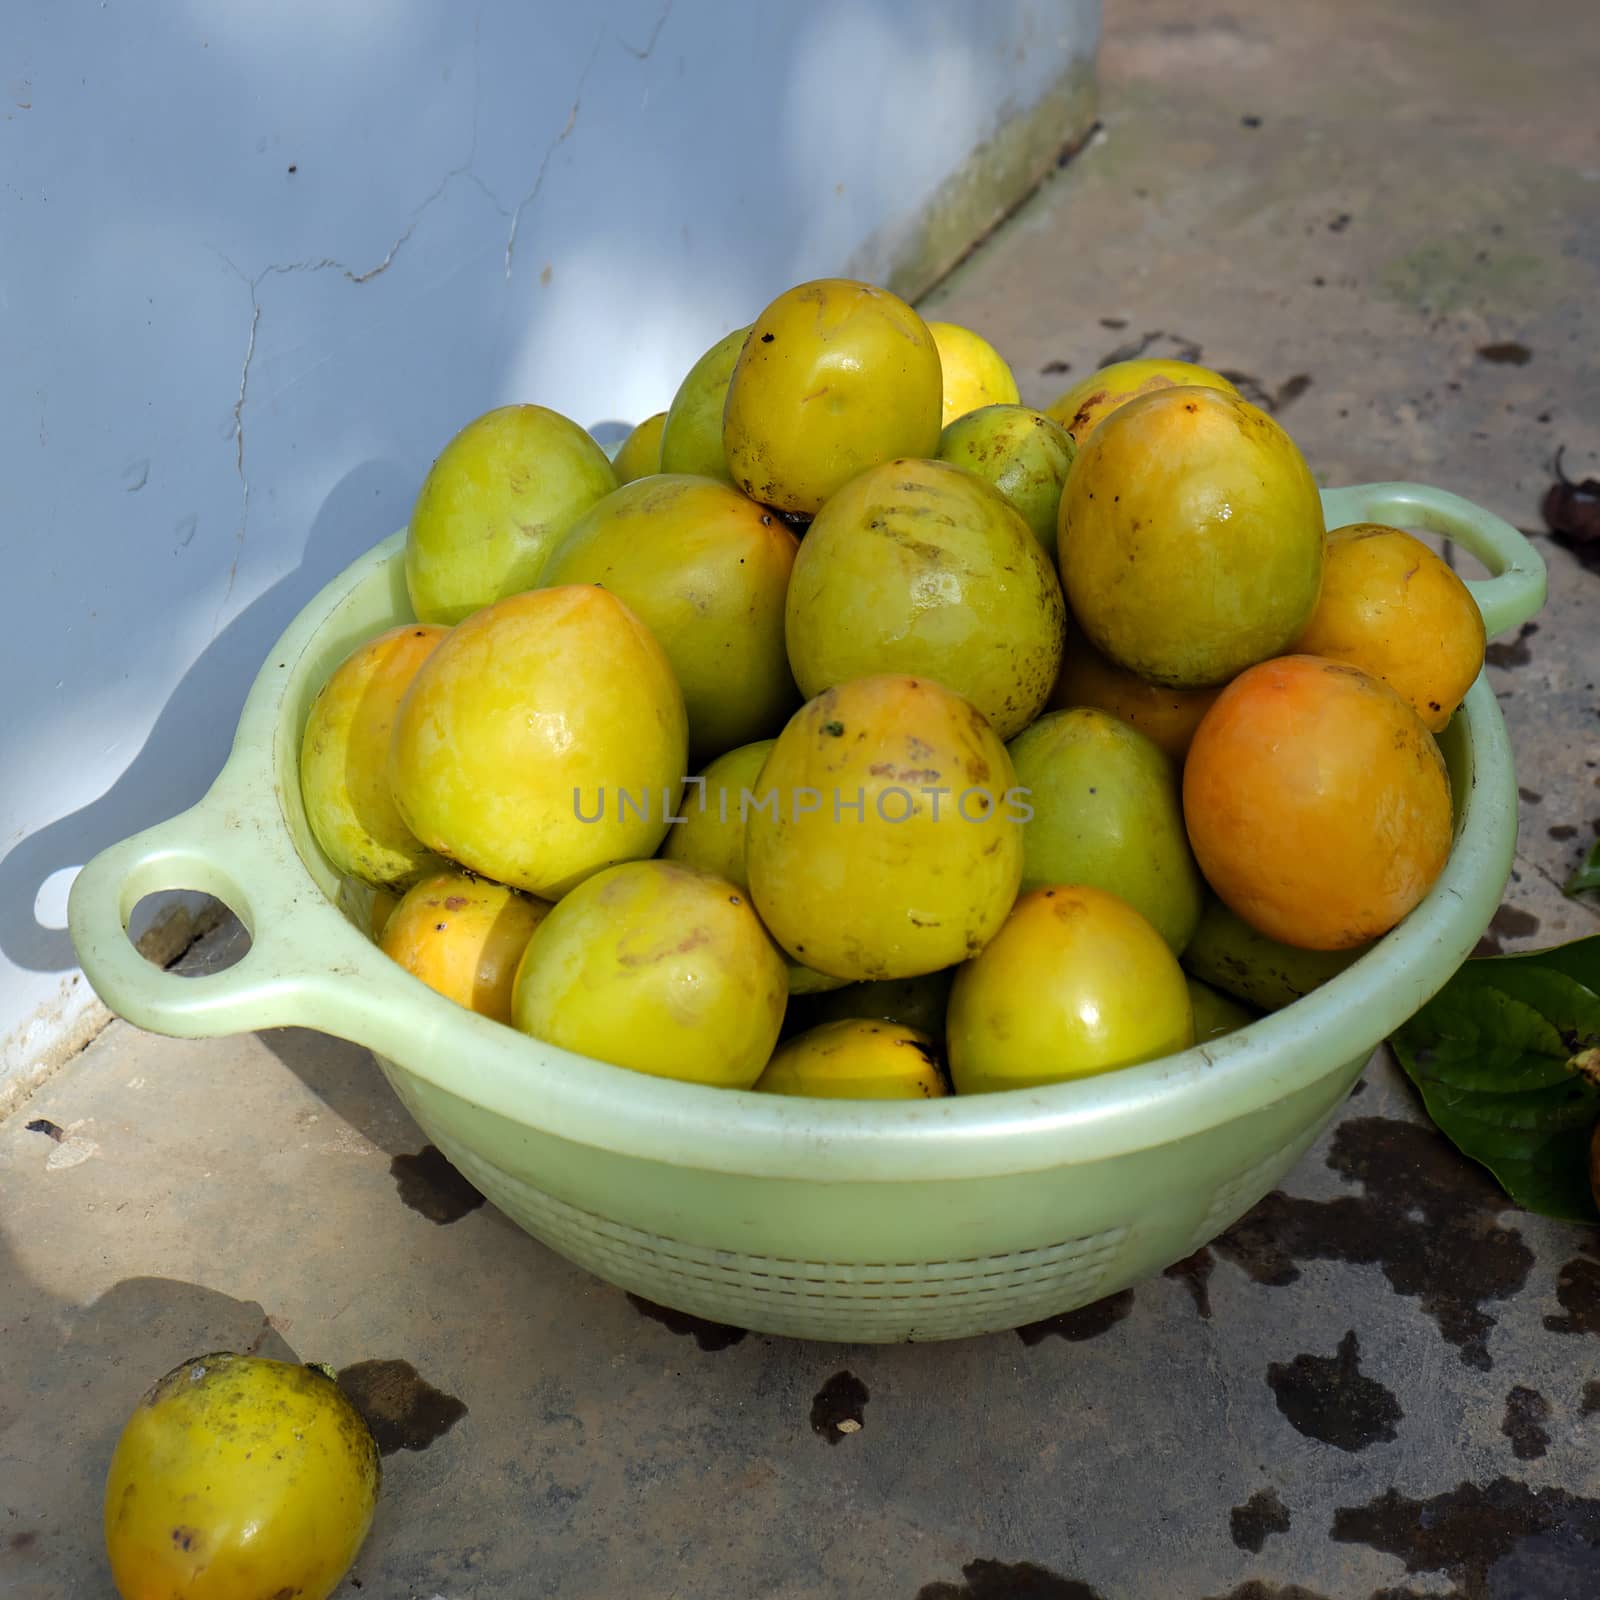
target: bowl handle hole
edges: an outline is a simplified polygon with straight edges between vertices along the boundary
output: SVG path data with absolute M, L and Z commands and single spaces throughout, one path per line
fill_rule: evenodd
M 243 921 L 224 900 L 203 891 L 175 888 L 147 893 L 136 902 L 128 918 L 127 935 L 136 950 L 154 966 L 187 978 L 209 976 L 232 968 L 250 952 L 251 937 Z

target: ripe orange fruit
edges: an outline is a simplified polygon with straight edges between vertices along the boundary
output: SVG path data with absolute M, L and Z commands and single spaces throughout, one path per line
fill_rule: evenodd
M 1060 671 L 1048 705 L 1052 710 L 1092 707 L 1107 711 L 1145 735 L 1176 762 L 1182 764 L 1194 732 L 1219 693 L 1217 689 L 1175 689 L 1151 683 L 1112 663 L 1093 648 L 1076 628 L 1069 626 Z
M 516 969 L 531 936 L 550 909 L 549 903 L 460 871 L 446 870 L 416 883 L 388 916 L 378 942 L 386 954 L 430 987 L 467 1008 L 509 1025 L 512 1019 L 512 991 Z
M 1463 581 L 1425 544 L 1402 531 L 1380 524 L 1353 524 L 1328 532 L 1321 597 L 1310 622 L 1295 644 L 1295 651 L 1354 663 L 1384 680 L 1413 708 L 1432 732 L 1442 731 L 1483 665 L 1486 639 L 1482 615 Z
M 1223 902 L 1259 932 L 1287 944 L 1318 950 L 1346 949 L 1388 931 L 1419 903 L 1445 865 L 1453 836 L 1448 774 L 1434 738 L 1409 706 L 1380 680 L 1352 665 L 1302 655 L 1270 660 L 1246 671 L 1224 689 L 1194 735 L 1184 769 L 1184 819 L 1202 872 Z

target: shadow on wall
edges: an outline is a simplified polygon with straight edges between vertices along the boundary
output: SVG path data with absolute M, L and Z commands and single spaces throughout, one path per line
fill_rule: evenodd
M 370 537 L 373 500 L 411 492 L 412 473 L 398 463 L 372 460 L 352 470 L 328 497 L 313 524 L 300 565 L 253 601 L 224 628 L 187 671 L 158 716 L 140 752 L 108 791 L 90 804 L 45 826 L 0 859 L 0 950 L 16 966 L 35 971 L 65 971 L 77 965 L 67 930 L 42 926 L 34 910 L 38 890 L 55 872 L 80 867 L 101 850 L 143 828 L 159 823 L 199 797 L 174 792 L 173 772 L 192 769 L 197 761 L 218 772 L 228 754 L 245 694 L 273 644 L 304 604 L 327 582 L 378 540 Z

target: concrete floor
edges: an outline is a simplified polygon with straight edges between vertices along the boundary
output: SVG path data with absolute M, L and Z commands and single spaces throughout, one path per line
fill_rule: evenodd
M 106 1594 L 97 1510 L 104 1465 L 123 1416 L 149 1381 L 188 1355 L 224 1346 L 354 1366 L 389 1451 L 380 1514 L 351 1581 L 384 1598 L 693 1596 L 695 1600 L 1147 1600 L 1574 1600 L 1600 1592 L 1600 1248 L 1591 1234 L 1519 1213 L 1418 1121 L 1412 1095 L 1382 1057 L 1326 1137 L 1248 1220 L 1180 1270 L 1049 1326 L 952 1345 L 842 1348 L 746 1336 L 642 1307 L 540 1248 L 450 1177 L 361 1051 L 294 1029 L 214 1042 L 172 1042 L 115 1024 L 0 1130 L 0 1594 L 26 1600 Z M 1574 476 L 1600 473 L 1600 143 L 1591 107 L 1600 56 L 1589 0 L 1545 0 L 1510 11 L 1471 0 L 1324 7 L 1125 0 L 1111 7 L 1102 67 L 1105 132 L 933 297 L 939 314 L 984 328 L 1016 365 L 1026 399 L 1042 402 L 1123 345 L 1185 349 L 1291 400 L 1280 413 L 1326 482 L 1414 478 L 1455 489 L 1533 530 L 1558 443 Z M 1595 574 L 1546 538 L 1552 599 L 1534 634 L 1501 643 L 1490 671 L 1518 752 L 1524 802 L 1519 863 L 1491 941 L 1512 950 L 1600 931 L 1597 910 L 1558 891 L 1600 819 Z

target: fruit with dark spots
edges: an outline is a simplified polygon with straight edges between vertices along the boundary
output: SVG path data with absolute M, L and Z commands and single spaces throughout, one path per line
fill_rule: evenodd
M 724 879 L 674 862 L 655 860 L 622 863 L 592 877 L 560 901 L 533 934 L 516 975 L 513 1014 L 516 1027 L 550 1044 L 639 1072 L 732 1088 L 747 1088 L 755 1081 L 777 1041 L 789 989 L 784 963 L 751 905 Z
M 1484 665 L 1485 635 L 1482 613 L 1463 581 L 1426 544 L 1395 528 L 1365 522 L 1329 530 L 1322 588 L 1315 612 L 1293 647 L 1294 652 L 1350 662 L 1382 679 L 1411 706 L 1431 732 L 1441 732 Z
M 746 857 L 751 890 L 762 919 L 784 950 L 807 965 L 845 980 L 913 977 L 954 965 L 994 935 L 1013 901 L 1021 872 L 1022 842 L 1011 764 L 998 737 L 961 697 L 926 679 L 883 675 L 851 681 L 816 697 L 791 718 L 763 767 L 759 783 L 769 803 L 748 815 Z M 917 765 L 944 774 L 940 784 L 914 787 L 897 782 L 909 736 L 919 739 L 927 752 Z M 836 720 L 861 736 L 841 739 L 824 731 Z
M 186 1600 L 235 1600 L 235 1596 L 294 1596 L 298 1600 L 326 1600 L 346 1575 L 371 1525 L 381 1478 L 378 1444 L 360 1412 L 327 1369 L 220 1351 L 189 1360 L 155 1384 L 128 1419 L 113 1453 L 104 1494 L 104 1536 L 114 1584 L 125 1600 L 181 1595 Z
M 800 702 L 785 652 L 784 601 L 797 547 L 795 534 L 734 488 L 704 476 L 664 473 L 627 485 L 594 505 L 570 529 L 548 561 L 544 580 L 550 585 L 598 583 L 622 601 L 660 643 L 683 693 L 688 719 L 690 756 L 697 764 L 775 731 Z
M 723 446 L 733 482 L 753 498 L 786 512 L 814 516 L 834 492 L 864 469 L 900 457 L 929 457 L 936 451 L 941 422 L 942 378 L 938 348 L 925 323 L 908 304 L 888 291 L 850 279 L 820 279 L 788 289 L 764 309 L 734 363 L 722 419 Z
M 397 963 L 446 998 L 497 1021 L 510 1024 L 513 978 L 528 940 L 550 908 L 550 903 L 454 869 L 423 879 L 404 896 L 387 920 L 379 946 Z
M 1150 739 L 1106 711 L 1084 707 L 1044 714 L 1008 745 L 1018 784 L 1027 791 L 1032 815 L 1024 825 L 1023 890 L 1062 884 L 1089 885 L 1120 897 L 1148 920 L 1178 955 L 1189 941 L 1200 917 L 1203 884 L 1186 836 L 1177 769 Z
M 789 661 L 802 691 L 810 697 L 852 679 L 889 672 L 929 677 L 970 700 L 1005 740 L 1020 732 L 1043 708 L 1059 670 L 1065 618 L 1059 584 L 1048 558 L 1016 509 L 991 485 L 945 462 L 898 460 L 864 472 L 834 494 L 815 519 L 796 557 L 785 610 Z
M 1046 409 L 1046 414 L 1063 426 L 1080 447 L 1101 421 L 1127 402 L 1150 393 L 1177 386 L 1209 386 L 1224 393 L 1237 394 L 1233 384 L 1221 374 L 1191 362 L 1153 358 L 1138 358 L 1114 362 L 1102 367 L 1059 395 Z
M 1183 774 L 1183 809 L 1190 842 L 1206 880 L 1230 909 L 1269 938 L 1302 948 L 1329 951 L 1351 948 L 1386 933 L 1421 901 L 1443 869 L 1451 848 L 1453 823 L 1449 777 L 1437 744 L 1413 710 L 1386 684 L 1355 667 L 1310 656 L 1285 656 L 1252 668 L 1229 684 L 1203 719 L 1190 748 Z
M 686 375 L 675 394 L 664 421 L 657 470 L 662 472 L 703 475 L 732 485 L 733 481 L 723 446 L 722 421 L 730 377 L 750 329 L 748 325 L 728 333 L 703 354 Z
M 601 446 L 578 423 L 538 405 L 509 405 L 489 412 L 465 426 L 443 449 L 426 475 L 408 523 L 405 551 L 406 584 L 415 616 L 424 623 L 454 624 L 480 608 L 540 583 L 545 560 L 569 527 L 586 508 L 617 487 L 617 474 Z
M 1193 1015 L 1182 968 L 1159 932 L 1124 900 L 1089 886 L 1056 886 L 1023 893 L 997 935 L 955 976 L 947 1017 L 947 1048 L 953 1083 L 962 1094 L 1044 1085 L 1117 1069 L 1184 1050 L 1193 1043 Z
M 1317 483 L 1292 439 L 1270 417 L 1237 397 L 1208 388 L 1175 387 L 1125 403 L 1081 443 L 1060 502 L 1057 555 L 1068 603 L 1092 643 L 1113 662 L 1150 681 L 1179 689 L 1219 686 L 1246 668 L 1285 651 L 1308 623 L 1316 606 L 1323 573 L 1324 520 Z
M 886 1020 L 846 1018 L 819 1024 L 781 1044 L 753 1086 L 756 1092 L 827 1099 L 928 1099 L 950 1093 L 934 1037 Z
M 992 485 L 1016 508 L 1052 561 L 1056 550 L 1058 511 L 1062 490 L 1077 450 L 1070 435 L 1057 422 L 1041 413 L 1016 404 L 987 405 L 949 422 L 940 437 L 938 458 L 976 475 Z

